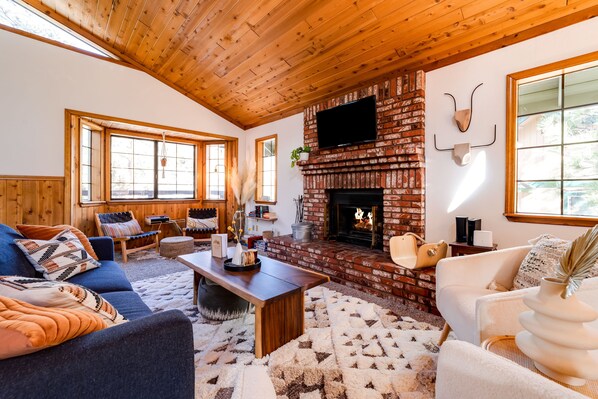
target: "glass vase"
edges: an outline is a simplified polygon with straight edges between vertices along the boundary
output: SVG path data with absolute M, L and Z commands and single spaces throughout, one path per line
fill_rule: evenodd
M 241 242 L 241 237 L 243 236 L 245 229 L 246 216 L 245 213 L 245 206 L 243 205 L 238 208 L 233 215 L 233 227 L 235 232 L 238 236 L 237 238 L 237 242 Z

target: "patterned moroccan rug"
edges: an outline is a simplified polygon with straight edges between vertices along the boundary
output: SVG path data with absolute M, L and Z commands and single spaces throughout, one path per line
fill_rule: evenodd
M 192 303 L 192 272 L 188 270 L 134 282 L 133 287 L 153 311 L 180 309 L 193 321 L 196 371 L 196 397 L 203 399 L 235 399 L 240 397 L 240 384 L 243 368 L 252 365 L 265 368 L 270 376 L 278 397 L 282 399 L 316 399 L 320 398 L 357 399 L 416 399 L 433 398 L 437 355 L 439 349 L 436 345 L 440 334 L 436 326 L 396 314 L 375 304 L 320 286 L 306 292 L 306 333 L 262 359 L 254 358 L 254 316 L 252 312 L 243 318 L 222 322 L 204 320 Z

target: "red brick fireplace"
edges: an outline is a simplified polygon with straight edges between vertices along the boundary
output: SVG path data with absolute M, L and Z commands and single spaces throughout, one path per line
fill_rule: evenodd
M 424 131 L 425 93 L 424 73 L 419 71 L 391 79 L 311 106 L 304 110 L 304 143 L 312 148 L 309 161 L 299 163 L 303 175 L 304 219 L 314 224 L 314 238 L 319 241 L 308 244 L 294 243 L 288 236 L 275 239 L 268 245 L 272 257 L 330 274 L 333 280 L 378 295 L 394 295 L 402 302 L 409 301 L 422 310 L 437 313 L 434 298 L 435 271 L 431 269 L 418 272 L 402 269 L 391 262 L 389 255 L 389 239 L 393 236 L 411 232 L 424 236 L 425 197 Z M 331 194 L 349 189 L 382 191 L 382 206 L 381 251 L 328 240 L 329 206 Z M 338 148 L 319 150 L 316 127 L 316 112 L 372 95 L 376 95 L 377 129 L 377 138 L 375 142 Z
M 304 113 L 304 143 L 312 148 L 309 161 L 300 164 L 303 173 L 304 191 L 305 220 L 314 223 L 315 238 L 326 239 L 324 226 L 327 220 L 327 206 L 329 199 L 329 190 L 344 189 L 383 189 L 383 248 L 387 253 L 389 237 L 410 232 L 424 235 L 425 197 L 424 138 L 424 73 L 420 71 L 399 77 L 308 107 Z M 372 95 L 377 95 L 378 137 L 375 142 L 341 148 L 318 150 L 316 123 L 316 113 L 322 110 Z

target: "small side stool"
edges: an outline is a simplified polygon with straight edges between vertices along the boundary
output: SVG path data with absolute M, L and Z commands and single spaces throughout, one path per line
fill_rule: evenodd
M 175 258 L 180 255 L 192 253 L 194 252 L 194 242 L 193 237 L 187 236 L 176 236 L 174 237 L 169 237 L 165 238 L 160 241 L 160 255 L 164 257 Z

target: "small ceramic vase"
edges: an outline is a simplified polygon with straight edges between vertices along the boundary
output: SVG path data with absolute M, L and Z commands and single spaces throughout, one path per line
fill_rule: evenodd
M 592 380 L 598 379 L 598 353 L 594 350 L 598 349 L 598 330 L 584 325 L 598 318 L 598 312 L 587 304 L 581 301 L 574 295 L 564 300 L 561 295 L 565 288 L 565 284 L 557 279 L 543 277 L 539 291 L 526 295 L 522 301 L 532 310 L 520 314 L 519 321 L 526 331 L 522 331 L 516 335 L 516 344 L 523 353 L 533 360 L 536 368 L 546 375 L 560 382 L 574 386 L 584 386 L 586 378 Z
M 235 248 L 235 250 L 234 254 L 232 258 L 232 263 L 236 265 L 242 265 L 242 252 L 243 252 L 241 243 L 239 242 L 238 242 Z

